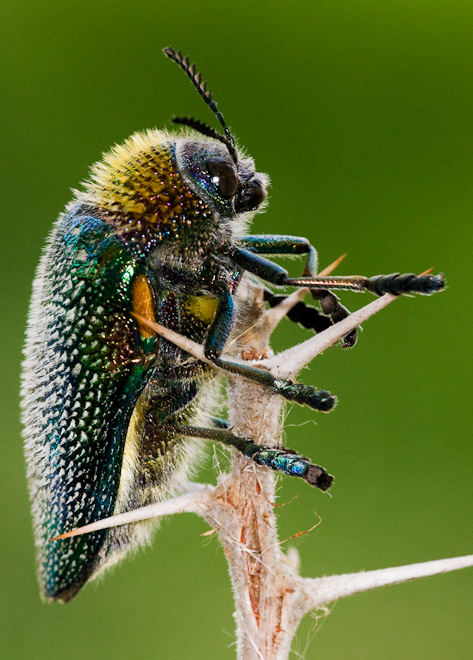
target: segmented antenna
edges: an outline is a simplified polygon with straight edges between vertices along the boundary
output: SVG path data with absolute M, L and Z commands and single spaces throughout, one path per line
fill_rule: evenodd
M 212 98 L 211 92 L 207 89 L 207 85 L 206 81 L 202 81 L 202 74 L 196 71 L 195 64 L 190 64 L 189 57 L 183 57 L 181 51 L 176 51 L 171 47 L 163 48 L 163 52 L 183 70 L 189 78 L 201 97 L 213 112 L 223 128 L 224 132 L 224 136 L 215 131 L 215 132 L 204 124 L 196 120 L 185 118 L 176 118 L 175 123 L 185 124 L 200 131 L 204 134 L 217 139 L 225 144 L 233 160 L 236 164 L 238 160 L 234 138 L 229 129 L 222 114 L 218 109 L 216 102 Z
M 171 121 L 176 124 L 183 125 L 187 126 L 201 133 L 202 134 L 215 139 L 225 144 L 227 144 L 226 138 L 213 128 L 207 125 L 199 120 L 189 117 L 173 117 Z

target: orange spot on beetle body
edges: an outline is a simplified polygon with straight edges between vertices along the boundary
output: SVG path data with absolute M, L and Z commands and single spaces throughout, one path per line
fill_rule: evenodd
M 133 313 L 145 319 L 150 322 L 156 323 L 155 312 L 155 304 L 153 292 L 148 278 L 144 275 L 138 275 L 135 279 L 132 285 L 132 309 Z M 140 333 L 143 339 L 149 339 L 154 335 L 153 331 L 148 327 L 137 319 Z

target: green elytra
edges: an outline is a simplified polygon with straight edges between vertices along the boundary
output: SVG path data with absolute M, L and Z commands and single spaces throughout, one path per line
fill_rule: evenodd
M 23 376 L 23 421 L 41 590 L 46 599 L 69 601 L 90 578 L 148 539 L 154 526 L 150 521 L 49 543 L 51 538 L 82 525 L 168 497 L 177 491 L 198 458 L 199 446 L 195 438 L 215 440 L 236 448 L 256 463 L 301 478 L 325 491 L 333 479 L 324 469 L 283 448 L 260 447 L 249 438 L 238 438 L 212 418 L 215 380 L 213 370 L 139 324 L 134 314 L 156 321 L 204 345 L 206 357 L 227 370 L 258 382 L 287 399 L 327 412 L 335 401 L 327 391 L 276 379 L 264 371 L 219 360 L 234 321 L 234 293 L 245 270 L 274 285 L 308 285 L 333 323 L 348 313 L 327 288 L 369 289 L 374 293 L 432 293 L 443 288 L 442 276 L 391 275 L 374 278 L 316 278 L 316 252 L 306 238 L 287 236 L 248 236 L 244 227 L 266 197 L 267 176 L 255 172 L 253 161 L 240 155 L 227 128 L 222 135 L 194 120 L 179 120 L 195 130 L 177 134 L 154 131 L 138 133 L 103 157 L 93 168 L 91 178 L 55 224 L 37 272 L 30 311 Z M 307 259 L 303 278 L 290 278 L 285 270 L 265 258 L 263 254 L 304 254 Z M 169 48 L 165 52 L 183 68 L 222 123 L 222 117 L 191 64 Z M 325 318 L 304 305 L 295 319 L 317 331 L 326 327 Z M 354 334 L 345 343 L 354 343 Z

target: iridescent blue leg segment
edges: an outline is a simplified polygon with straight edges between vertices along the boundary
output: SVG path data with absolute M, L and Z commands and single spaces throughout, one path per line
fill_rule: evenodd
M 248 438 L 239 437 L 226 430 L 201 428 L 176 424 L 171 427 L 173 433 L 220 442 L 237 450 L 249 459 L 258 464 L 288 475 L 301 478 L 311 485 L 315 486 L 324 491 L 328 489 L 334 478 L 323 468 L 310 462 L 307 458 L 301 456 L 291 450 L 283 448 L 274 448 L 258 444 Z
M 292 255 L 307 254 L 307 261 L 304 270 L 304 274 L 311 275 L 315 275 L 317 266 L 317 254 L 315 249 L 306 238 L 302 237 L 287 235 L 252 235 L 244 237 L 240 240 L 242 247 L 257 254 Z
M 231 331 L 233 325 L 234 315 L 234 305 L 232 296 L 229 291 L 224 291 L 221 296 L 219 302 L 214 320 L 210 328 L 205 342 L 204 351 L 206 357 L 211 360 L 220 355 Z
M 229 430 L 231 426 L 229 422 L 220 418 L 212 417 L 210 417 L 210 421 L 214 428 L 219 429 Z

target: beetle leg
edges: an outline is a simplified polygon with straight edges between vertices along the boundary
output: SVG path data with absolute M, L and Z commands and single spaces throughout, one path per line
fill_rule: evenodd
M 258 444 L 248 438 L 237 436 L 227 430 L 187 426 L 173 423 L 170 427 L 173 433 L 220 442 L 235 449 L 258 465 L 263 465 L 273 470 L 292 476 L 300 477 L 310 484 L 324 491 L 328 489 L 334 478 L 321 466 L 313 464 L 306 458 L 286 448 L 276 448 Z
M 231 426 L 229 422 L 226 420 L 219 418 L 214 417 L 210 417 L 209 420 L 213 427 L 216 429 L 230 430 Z
M 229 290 L 223 290 L 220 294 L 217 308 L 214 319 L 209 329 L 204 346 L 204 352 L 206 357 L 212 361 L 220 355 L 229 336 L 233 325 L 234 317 L 234 305 L 233 298 Z
M 270 389 L 275 393 L 280 395 L 288 401 L 292 401 L 302 405 L 306 405 L 312 409 L 325 412 L 329 412 L 336 405 L 336 399 L 332 394 L 325 390 L 320 390 L 314 387 L 274 377 L 274 376 L 267 371 L 253 367 L 234 362 L 224 361 L 219 358 L 213 358 L 212 363 L 230 373 L 252 380 L 257 383 Z
M 319 333 L 331 326 L 332 322 L 328 317 L 322 314 L 313 306 L 300 301 L 290 309 L 286 315 L 288 319 L 303 326 L 305 328 L 313 331 Z M 274 294 L 271 290 L 264 288 L 264 300 L 269 303 L 270 307 L 275 307 L 282 303 L 288 296 L 284 295 Z
M 336 400 L 330 393 L 324 390 L 318 390 L 314 387 L 282 379 L 276 378 L 267 371 L 252 366 L 219 359 L 232 328 L 234 313 L 232 295 L 227 291 L 223 291 L 220 296 L 216 314 L 210 327 L 204 347 L 205 356 L 217 366 L 228 372 L 244 377 L 269 388 L 289 401 L 293 401 L 302 405 L 307 405 L 316 410 L 327 412 L 334 407 Z
M 304 274 L 309 275 L 315 275 L 317 268 L 317 253 L 315 249 L 307 239 L 303 237 L 287 235 L 252 235 L 241 238 L 240 243 L 244 249 L 259 254 L 290 255 L 299 255 L 307 254 L 307 262 L 304 270 Z
M 304 275 L 315 278 L 317 267 L 317 254 L 315 249 L 306 238 L 302 237 L 286 235 L 254 235 L 244 237 L 241 242 L 245 249 L 255 254 L 294 255 L 301 254 L 308 254 L 304 270 Z M 329 316 L 333 325 L 349 316 L 349 310 L 341 304 L 337 296 L 332 292 L 326 289 L 310 289 L 313 299 L 319 301 L 323 314 Z M 320 318 L 320 323 L 313 324 L 315 320 L 314 308 L 300 303 L 297 310 L 287 317 L 318 333 L 330 325 L 323 322 L 323 317 Z M 357 332 L 355 328 L 342 338 L 341 343 L 343 348 L 355 346 L 357 338 Z M 302 308 L 306 307 L 307 311 Z
M 290 278 L 287 271 L 282 267 L 259 255 L 246 250 L 236 248 L 231 252 L 234 262 L 246 270 L 271 283 L 281 286 L 300 286 L 315 290 L 332 289 L 350 290 L 356 292 L 369 291 L 375 295 L 380 296 L 387 294 L 396 295 L 416 293 L 424 295 L 430 295 L 442 290 L 445 286 L 443 274 L 434 275 L 430 274 L 417 275 L 410 273 L 405 274 L 395 273 L 388 275 L 379 275 L 368 278 L 363 276 L 323 276 Z

